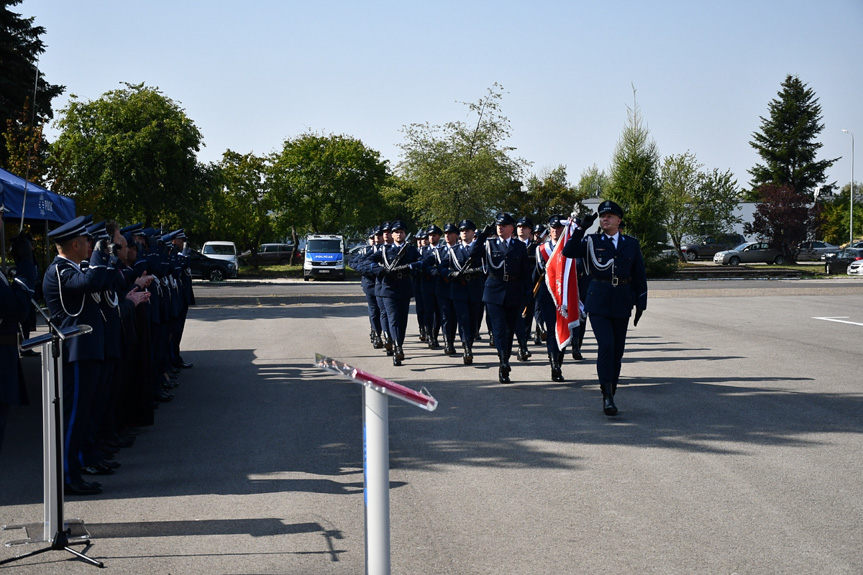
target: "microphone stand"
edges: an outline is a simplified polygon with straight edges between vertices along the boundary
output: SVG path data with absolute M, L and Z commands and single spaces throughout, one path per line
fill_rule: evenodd
M 1 565 L 54 550 L 66 551 L 95 566 L 104 567 L 103 563 L 71 548 L 70 545 L 90 545 L 89 533 L 85 530 L 82 536 L 75 536 L 70 541 L 71 531 L 64 520 L 63 434 L 62 359 L 62 341 L 92 332 L 92 328 L 84 324 L 61 329 L 54 325 L 50 318 L 34 299 L 30 301 L 48 323 L 48 333 L 21 342 L 20 349 L 26 351 L 42 345 L 42 370 L 44 473 L 44 524 L 43 539 L 34 538 L 18 541 L 7 542 L 6 546 L 37 542 L 51 542 L 50 546 L 0 561 Z M 27 525 L 4 525 L 3 529 L 23 528 L 27 531 Z M 84 525 L 81 520 L 69 520 L 79 525 Z

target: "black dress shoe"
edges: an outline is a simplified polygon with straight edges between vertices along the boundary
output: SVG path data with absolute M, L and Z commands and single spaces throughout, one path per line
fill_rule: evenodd
M 455 355 L 456 352 L 454 347 L 451 343 L 447 343 L 444 349 L 444 354 L 447 355 Z
M 525 362 L 529 360 L 529 355 L 526 348 L 520 346 L 517 353 L 517 360 L 523 362 Z
M 119 462 L 115 461 L 109 461 L 105 459 L 102 459 L 97 462 L 99 464 L 98 465 L 112 469 L 116 469 L 120 467 L 121 465 Z
M 394 366 L 401 366 L 402 364 L 402 362 L 398 355 L 393 355 L 392 360 Z
M 605 415 L 609 416 L 613 416 L 617 414 L 618 410 L 614 402 L 613 397 L 609 396 L 605 396 L 603 400 L 603 411 Z
M 188 369 L 193 367 L 193 364 L 191 363 L 186 362 L 180 358 L 174 364 L 174 366 L 183 369 Z
M 81 481 L 64 485 L 64 495 L 94 495 L 102 492 L 101 485 L 94 483 L 89 483 L 85 481 Z
M 471 350 L 469 349 L 465 349 L 463 355 L 463 363 L 466 365 L 471 365 L 473 360 L 473 355 Z
M 560 366 L 552 365 L 551 370 L 551 380 L 557 382 L 561 382 L 565 381 L 562 374 L 562 370 Z
M 510 383 L 511 381 L 509 377 L 510 370 L 509 366 L 503 365 L 499 367 L 499 383 Z
M 382 340 L 380 336 L 376 334 L 372 343 L 373 343 L 373 348 L 375 349 L 379 349 L 383 348 L 384 345 Z
M 115 474 L 115 470 L 110 468 L 105 467 L 101 467 L 97 465 L 87 466 L 80 468 L 80 473 L 87 475 L 111 475 Z
M 584 360 L 583 356 L 579 350 L 573 349 L 572 352 L 572 358 L 575 360 Z

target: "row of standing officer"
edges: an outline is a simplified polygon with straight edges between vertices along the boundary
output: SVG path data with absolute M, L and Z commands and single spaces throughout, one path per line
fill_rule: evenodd
M 477 235 L 475 225 L 468 220 L 461 221 L 458 228 L 449 223 L 442 230 L 432 225 L 426 232 L 430 240 L 413 253 L 402 240 L 388 245 L 382 231 L 393 224 L 384 224 L 369 233 L 370 246 L 352 260 L 352 266 L 363 273 L 364 282 L 391 284 L 393 273 L 402 281 L 413 270 L 420 279 L 413 288 L 405 281 L 397 288 L 376 292 L 386 299 L 377 301 L 378 307 L 398 317 L 394 365 L 402 365 L 404 330 L 411 294 L 424 300 L 420 323 L 431 348 L 437 347 L 438 328 L 444 331 L 444 353 L 454 354 L 453 341 L 457 324 L 465 365 L 473 362 L 472 346 L 478 334 L 483 309 L 487 310 L 499 362 L 498 378 L 501 383 L 509 383 L 510 363 L 514 337 L 518 343 L 520 360 L 530 331 L 529 312 L 536 308 L 536 319 L 548 334 L 547 345 L 552 381 L 563 381 L 561 366 L 565 350 L 559 349 L 554 338 L 557 310 L 544 281 L 545 265 L 566 225 L 572 224 L 562 216 L 553 214 L 548 223 L 549 239 L 530 242 L 531 221 L 523 218 L 517 222 L 507 214 L 498 214 L 495 219 L 496 237 L 489 239 L 492 234 L 490 226 Z M 597 373 L 603 398 L 603 412 L 609 416 L 618 413 L 614 398 L 618 384 L 629 318 L 635 307 L 635 326 L 647 304 L 647 285 L 643 259 L 637 239 L 620 232 L 624 212 L 616 202 L 607 201 L 600 204 L 598 211 L 575 225 L 563 255 L 576 259 L 576 275 L 583 312 L 581 321 L 572 337 L 573 357 L 581 360 L 580 348 L 585 334 L 586 317 L 590 317 L 598 348 Z M 373 343 L 376 327 L 386 333 L 388 321 L 375 323 L 373 310 L 370 304 Z M 598 216 L 600 220 L 600 233 L 584 235 Z M 397 292 L 402 305 L 382 305 Z M 441 230 L 446 241 L 437 245 Z M 402 252 L 411 253 L 408 259 L 397 255 Z M 404 221 L 395 224 L 404 233 Z M 516 227 L 520 233 L 513 238 Z
M 112 457 L 120 447 L 129 447 L 135 440 L 131 429 L 153 424 L 153 411 L 160 402 L 170 401 L 174 396 L 167 390 L 177 386 L 176 375 L 182 368 L 191 367 L 178 353 L 188 306 L 194 303 L 188 262 L 181 251 L 185 236 L 182 230 L 165 233 L 137 224 L 123 228 L 113 221 L 93 223 L 91 216 L 80 216 L 49 233 L 58 253 L 43 277 L 42 287 L 52 322 L 58 329 L 87 324 L 92 331 L 65 341 L 63 347 L 64 484 L 66 494 L 87 495 L 101 492 L 101 483 L 84 479 L 82 475 L 112 475 L 120 465 Z

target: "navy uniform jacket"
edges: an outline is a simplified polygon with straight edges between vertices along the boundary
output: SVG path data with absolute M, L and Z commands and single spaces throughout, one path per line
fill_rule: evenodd
M 85 271 L 69 260 L 58 255 L 49 266 L 43 278 L 43 293 L 53 321 L 58 327 L 63 328 L 84 324 L 92 327 L 92 333 L 68 339 L 64 351 L 65 361 L 96 360 L 104 360 L 105 352 L 104 325 L 105 319 L 99 305 L 92 296 L 104 288 L 108 271 L 108 255 L 95 250 Z
M 385 297 L 405 299 L 410 299 L 413 294 L 412 279 L 410 269 L 391 273 L 385 273 L 385 269 L 395 260 L 402 247 L 405 251 L 398 265 L 403 266 L 419 261 L 420 256 L 416 247 L 412 245 L 404 245 L 389 244 L 384 249 L 376 251 L 369 256 L 369 264 L 363 268 L 379 276 L 380 281 L 375 286 L 376 290 L 375 295 L 379 297 Z
M 563 250 L 564 256 L 584 258 L 590 281 L 586 298 L 583 298 L 586 312 L 613 317 L 630 317 L 633 306 L 643 310 L 647 307 L 647 283 L 644 263 L 638 240 L 631 236 L 620 234 L 616 250 L 613 241 L 602 233 L 592 234 L 582 237 L 584 231 L 576 230 Z M 600 269 L 594 264 L 593 257 L 601 267 L 613 261 L 606 269 Z M 592 242 L 593 254 L 591 254 L 589 246 Z
M 368 245 L 362 249 L 357 251 L 348 262 L 348 266 L 357 271 L 363 270 L 363 260 L 371 255 L 375 250 L 376 246 Z M 369 295 L 374 295 L 375 291 L 375 276 L 369 271 L 361 272 L 361 286 L 364 294 Z
M 488 274 L 485 284 L 482 301 L 507 307 L 523 307 L 531 289 L 531 276 L 532 270 L 525 243 L 511 236 L 508 249 L 503 248 L 502 241 L 496 237 L 485 242 L 486 249 L 484 267 Z
M 447 276 L 458 270 L 463 271 L 459 276 L 450 279 L 450 289 L 449 296 L 451 300 L 481 302 L 484 288 L 485 278 L 480 267 L 476 267 L 481 265 L 484 247 L 482 242 L 474 241 L 469 247 L 460 242 L 452 248 L 446 250 L 441 264 L 442 272 Z M 473 260 L 470 256 L 475 253 Z

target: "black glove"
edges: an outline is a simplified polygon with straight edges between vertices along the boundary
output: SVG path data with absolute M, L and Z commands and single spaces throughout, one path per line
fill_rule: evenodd
M 584 217 L 582 221 L 582 226 L 580 227 L 584 230 L 588 230 L 593 224 L 596 220 L 598 216 L 597 212 L 592 212 Z
M 480 233 L 483 237 L 487 237 L 495 233 L 496 229 L 495 224 L 491 223 L 487 225 L 486 225 Z
M 32 261 L 33 255 L 32 239 L 28 233 L 22 231 L 11 240 L 11 253 L 16 263 L 27 262 Z
M 636 310 L 633 323 L 633 327 L 636 327 L 642 315 L 644 310 L 639 308 L 636 308 Z
M 111 253 L 110 248 L 111 244 L 109 240 L 105 239 L 100 239 L 95 243 L 94 248 L 94 252 L 101 252 L 106 255 L 110 255 Z
M 119 244 L 113 243 L 112 242 L 109 246 L 109 253 L 113 255 L 115 255 L 119 253 L 119 252 L 122 248 Z

